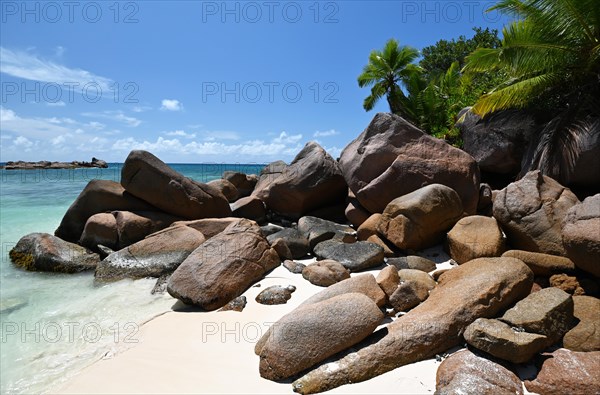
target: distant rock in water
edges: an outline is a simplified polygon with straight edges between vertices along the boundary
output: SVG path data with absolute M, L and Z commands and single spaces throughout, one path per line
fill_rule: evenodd
M 17 161 L 15 162 L 11 161 L 7 162 L 5 166 L 1 167 L 7 170 L 24 170 L 47 169 L 64 169 L 87 168 L 107 168 L 108 164 L 103 160 L 93 157 L 91 162 L 80 161 L 64 162 L 55 162 L 45 161 L 31 162 Z

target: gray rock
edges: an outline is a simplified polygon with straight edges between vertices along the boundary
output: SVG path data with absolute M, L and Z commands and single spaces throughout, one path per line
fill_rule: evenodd
M 340 263 L 352 272 L 360 271 L 384 264 L 384 251 L 382 247 L 374 243 L 363 241 L 352 243 L 345 243 L 334 240 L 327 240 L 317 245 L 314 249 L 315 255 L 320 259 L 331 259 Z
M 296 287 L 292 285 L 289 285 L 285 287 L 279 285 L 275 285 L 266 288 L 260 292 L 257 296 L 255 300 L 260 304 L 269 305 L 286 304 L 289 299 L 291 298 L 292 294 L 296 289 Z
M 393 293 L 389 298 L 389 303 L 394 309 L 395 312 L 405 312 L 417 306 L 428 298 L 429 292 L 427 288 L 423 283 L 411 280 L 401 282 Z
M 356 240 L 356 232 L 350 226 L 342 225 L 316 217 L 304 216 L 298 222 L 298 230 L 309 242 L 310 249 L 314 249 L 317 244 L 327 240 L 334 239 L 346 242 L 351 242 Z
M 306 265 L 303 264 L 299 262 L 296 262 L 292 260 L 284 260 L 283 265 L 286 269 L 292 273 L 297 274 L 301 274 L 306 266 Z
M 580 204 L 574 206 L 567 212 L 562 225 L 562 240 L 568 256 L 574 263 L 580 269 L 590 273 L 597 277 L 600 277 L 600 194 L 595 195 L 587 198 Z
M 475 215 L 461 218 L 448 233 L 447 238 L 448 249 L 451 257 L 459 264 L 481 257 L 496 257 L 501 256 L 504 251 L 504 241 L 502 232 L 495 218 Z

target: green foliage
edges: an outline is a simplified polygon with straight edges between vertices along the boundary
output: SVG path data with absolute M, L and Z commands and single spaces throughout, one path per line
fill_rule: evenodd
M 475 33 L 471 39 L 461 35 L 458 39 L 446 40 L 440 40 L 434 45 L 426 47 L 422 50 L 422 54 L 423 58 L 420 60 L 419 64 L 428 76 L 437 76 L 445 73 L 451 67 L 454 62 L 458 62 L 459 68 L 464 67 L 466 57 L 478 48 L 496 48 L 500 46 L 501 42 L 498 36 L 498 31 L 487 28 L 484 30 L 478 26 L 472 29 Z
M 597 0 L 502 0 L 492 9 L 507 13 L 516 17 L 515 21 L 504 27 L 502 44 L 499 48 L 478 49 L 468 56 L 464 72 L 494 72 L 504 77 L 495 89 L 481 97 L 474 106 L 474 111 L 483 116 L 507 108 L 530 109 L 551 115 L 541 135 L 538 147 L 533 157 L 531 168 L 537 168 L 549 175 L 559 179 L 568 179 L 576 158 L 582 136 L 594 128 L 594 118 L 600 115 L 598 99 L 600 95 L 600 7 Z

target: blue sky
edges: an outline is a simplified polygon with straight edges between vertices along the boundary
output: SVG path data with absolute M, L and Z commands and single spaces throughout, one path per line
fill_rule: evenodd
M 473 1 L 263 1 L 252 2 L 220 1 L 116 1 L 29 2 L 1 0 L 0 76 L 1 80 L 0 160 L 89 160 L 92 156 L 121 163 L 132 149 L 147 149 L 169 163 L 264 163 L 278 159 L 290 161 L 308 140 L 316 140 L 336 158 L 344 147 L 364 129 L 377 111 L 388 111 L 385 100 L 368 114 L 361 107 L 368 90 L 359 88 L 356 80 L 372 49 L 381 48 L 390 37 L 418 49 L 463 34 L 471 37 L 474 25 L 501 29 L 506 20 L 495 13 L 483 13 L 494 3 Z

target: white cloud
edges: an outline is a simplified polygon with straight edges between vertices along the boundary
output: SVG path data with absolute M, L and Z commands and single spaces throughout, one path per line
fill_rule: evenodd
M 33 146 L 33 144 L 30 140 L 25 137 L 21 136 L 18 136 L 13 142 L 15 146 L 26 148 L 29 148 Z
M 189 134 L 182 130 L 178 130 L 174 131 L 164 132 L 165 135 L 170 136 L 174 136 L 186 138 L 190 139 L 196 137 L 196 135 L 195 133 L 191 133 Z
M 86 112 L 81 114 L 82 116 L 91 117 L 102 118 L 120 122 L 125 124 L 130 127 L 136 127 L 140 125 L 142 121 L 134 117 L 127 116 L 123 112 L 119 110 L 120 111 L 106 111 L 97 113 L 91 112 Z
M 273 142 L 279 144 L 292 144 L 297 143 L 303 138 L 302 134 L 293 135 L 289 135 L 284 131 L 282 132 L 281 132 L 279 136 L 273 139 Z
M 240 139 L 240 135 L 236 132 L 226 131 L 203 131 L 202 134 L 204 136 L 203 140 L 206 141 L 229 140 L 235 141 Z
M 160 109 L 162 110 L 173 111 L 180 111 L 183 109 L 183 105 L 178 100 L 172 99 L 163 99 L 161 103 L 162 104 Z
M 339 132 L 333 129 L 326 131 L 316 131 L 313 136 L 317 138 L 320 137 L 326 137 L 338 135 L 340 134 Z
M 152 107 L 148 106 L 134 106 L 132 109 L 133 112 L 138 113 L 144 112 L 148 111 L 152 109 Z
M 64 84 L 72 84 L 77 83 L 80 87 L 92 83 L 96 83 L 104 91 L 108 92 L 112 83 L 111 79 L 96 75 L 86 70 L 69 68 L 51 61 L 26 52 L 14 51 L 0 46 L 0 72 L 11 76 L 29 80 L 49 83 Z

